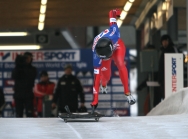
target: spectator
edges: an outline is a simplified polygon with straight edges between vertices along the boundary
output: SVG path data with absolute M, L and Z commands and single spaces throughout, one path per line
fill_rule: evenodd
M 158 80 L 158 81 L 160 85 L 160 90 L 158 94 L 155 94 L 160 96 L 156 96 L 154 97 L 159 99 L 157 100 L 156 100 L 155 104 L 159 104 L 157 103 L 161 102 L 161 100 L 165 98 L 164 89 L 164 75 L 165 77 L 164 70 L 164 54 L 167 53 L 174 53 L 178 52 L 177 48 L 175 46 L 174 48 L 174 43 L 172 41 L 171 37 L 168 35 L 163 35 L 161 38 L 161 44 L 162 46 L 160 50 L 161 50 L 161 52 L 159 62 Z
M 0 116 L 1 118 L 3 108 L 5 103 L 4 93 L 3 92 L 2 88 L 0 88 Z
M 14 89 L 14 96 L 16 113 L 16 117 L 23 117 L 24 108 L 26 111 L 26 116 L 29 117 L 33 117 L 33 99 L 34 95 L 33 93 L 34 81 L 36 77 L 37 73 L 36 67 L 32 66 L 32 55 L 30 52 L 26 52 L 22 55 L 18 55 L 16 58 L 15 63 L 15 67 L 12 72 L 12 78 L 15 82 Z
M 42 117 L 43 100 L 45 96 L 48 96 L 52 98 L 54 90 L 55 84 L 55 83 L 49 81 L 48 75 L 47 71 L 42 71 L 40 74 L 40 82 L 35 85 L 34 90 L 35 99 L 34 100 L 34 105 L 36 108 L 36 116 L 38 117 Z
M 71 65 L 67 65 L 65 68 L 65 74 L 59 79 L 56 90 L 55 91 L 53 99 L 52 108 L 55 108 L 58 103 L 58 111 L 62 113 L 67 111 L 63 108 L 67 105 L 68 105 L 71 112 L 77 112 L 78 110 L 78 94 L 80 97 L 81 103 L 81 107 L 85 107 L 84 104 L 85 100 L 83 90 L 83 88 L 80 82 L 77 78 L 76 76 L 72 75 L 72 67 Z

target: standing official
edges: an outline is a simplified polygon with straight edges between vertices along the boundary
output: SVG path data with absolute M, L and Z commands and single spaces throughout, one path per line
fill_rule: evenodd
M 26 52 L 22 55 L 18 55 L 16 58 L 15 63 L 15 67 L 12 72 L 12 78 L 15 82 L 14 89 L 14 96 L 16 112 L 16 117 L 23 117 L 24 108 L 26 111 L 26 116 L 29 117 L 33 117 L 33 100 L 34 96 L 33 92 L 34 82 L 37 75 L 37 71 L 35 67 L 33 66 L 32 65 L 32 55 L 30 52 Z

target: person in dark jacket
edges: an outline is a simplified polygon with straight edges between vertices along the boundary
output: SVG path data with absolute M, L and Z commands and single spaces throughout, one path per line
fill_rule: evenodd
M 66 112 L 66 110 L 64 108 L 67 104 L 71 112 L 77 112 L 78 110 L 78 95 L 80 96 L 81 106 L 81 107 L 85 107 L 84 104 L 85 100 L 83 90 L 83 88 L 80 82 L 77 78 L 76 76 L 72 75 L 72 67 L 71 65 L 67 65 L 65 68 L 65 74 L 59 79 L 54 95 L 53 99 L 52 108 L 55 108 L 57 104 L 58 106 L 58 111 L 62 113 Z
M 23 117 L 23 112 L 25 107 L 26 116 L 29 117 L 33 117 L 33 101 L 34 95 L 33 93 L 34 81 L 37 75 L 37 71 L 35 67 L 31 65 L 32 61 L 32 55 L 30 52 L 26 52 L 22 55 L 18 55 L 16 58 L 15 63 L 15 67 L 12 72 L 12 78 L 15 82 L 14 88 L 14 96 L 16 112 L 16 117 Z
M 4 89 L 0 88 L 0 116 L 1 118 L 3 108 L 5 104 L 5 99 L 4 95 L 3 90 Z
M 165 53 L 176 53 L 176 47 L 174 47 L 174 44 L 170 36 L 168 35 L 163 35 L 161 38 L 161 44 L 162 46 L 160 50 L 161 50 L 161 52 L 159 62 L 158 78 L 158 81 L 160 85 L 160 92 L 157 94 L 160 96 L 156 96 L 154 97 L 158 98 L 158 102 L 156 102 L 156 104 L 160 102 L 162 98 L 163 99 L 165 98 L 164 89 L 164 75 L 165 77 L 164 68 L 164 57 Z

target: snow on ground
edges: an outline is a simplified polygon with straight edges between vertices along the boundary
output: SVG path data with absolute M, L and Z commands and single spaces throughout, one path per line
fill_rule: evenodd
M 188 114 L 188 88 L 183 88 L 185 89 L 182 89 L 176 93 L 175 93 L 166 99 L 164 100 L 154 108 L 148 113 L 148 116 L 157 115 L 171 115 L 184 114 Z
M 187 89 L 183 89 L 183 90 L 166 99 L 152 110 L 148 115 L 151 116 L 127 117 L 104 117 L 99 120 L 99 122 L 95 122 L 94 120 L 72 121 L 65 123 L 62 119 L 58 118 L 0 118 L 0 139 L 92 139 L 124 139 L 128 138 L 135 139 L 187 139 L 188 137 L 188 93 Z

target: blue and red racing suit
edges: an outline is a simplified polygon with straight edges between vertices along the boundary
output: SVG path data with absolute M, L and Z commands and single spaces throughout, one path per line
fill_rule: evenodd
M 119 75 L 121 80 L 124 87 L 124 92 L 125 94 L 129 94 L 128 79 L 128 74 L 127 69 L 125 65 L 124 59 L 126 50 L 126 48 L 122 40 L 121 38 L 120 40 L 120 34 L 119 29 L 117 25 L 116 20 L 117 12 L 120 12 L 116 10 L 112 10 L 109 12 L 109 16 L 110 28 L 102 32 L 94 38 L 93 47 L 92 45 L 93 57 L 94 75 L 93 94 L 93 101 L 90 105 L 94 106 L 98 104 L 98 96 L 100 83 L 102 86 L 106 86 L 111 76 L 111 61 L 114 60 L 114 62 L 116 65 L 119 71 Z M 110 39 L 112 41 L 113 45 L 113 53 L 112 57 L 107 60 L 103 60 L 98 57 L 95 50 L 95 47 L 99 39 L 103 37 L 106 37 Z

